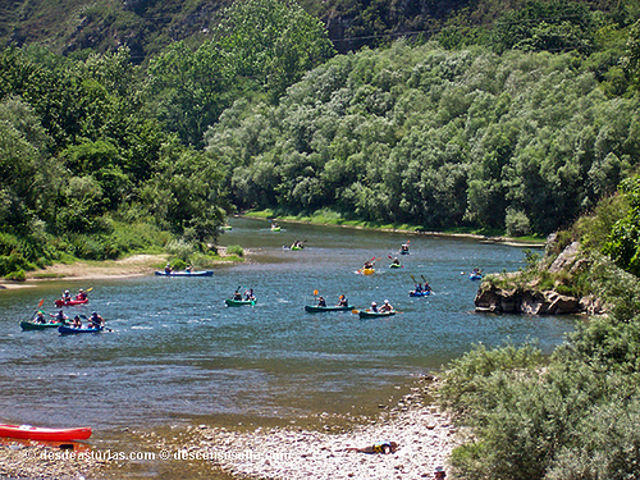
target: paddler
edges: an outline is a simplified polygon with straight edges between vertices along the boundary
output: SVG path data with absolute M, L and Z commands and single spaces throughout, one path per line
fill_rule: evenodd
M 67 302 L 71 301 L 71 295 L 69 290 L 65 290 L 62 296 L 62 298 L 63 302 L 67 303 Z
M 371 304 L 370 311 L 376 313 L 378 312 L 378 309 L 377 304 L 374 300 Z
M 236 290 L 233 296 L 233 300 L 236 301 L 242 301 L 242 294 L 237 290 Z
M 393 306 L 389 303 L 389 300 L 385 299 L 383 304 L 380 308 L 379 311 L 382 313 L 390 312 L 394 310 Z
M 96 328 L 101 327 L 99 326 L 104 326 L 105 322 L 105 321 L 95 310 L 91 315 L 89 319 L 90 323 L 91 323 L 91 327 Z
M 337 306 L 341 307 L 345 307 L 349 306 L 347 297 L 344 295 L 340 295 L 339 297 L 339 301 Z
M 408 243 L 405 243 L 401 245 L 401 252 L 402 254 L 406 254 L 409 253 L 409 247 Z
M 78 329 L 82 328 L 82 323 L 80 317 L 77 315 L 76 315 L 73 320 L 73 327 Z
M 76 299 L 82 301 L 86 299 L 87 297 L 87 295 L 85 291 L 81 288 L 80 288 L 77 295 L 76 294 Z
M 46 319 L 43 311 L 39 310 L 36 314 L 36 316 L 33 320 L 37 323 L 45 324 L 46 323 Z
M 54 318 L 54 322 L 57 323 L 62 323 L 64 324 L 68 318 L 64 313 L 62 309 L 60 309 L 58 313 L 55 315 L 50 315 Z
M 400 262 L 397 256 L 395 257 L 394 258 L 392 262 L 393 265 L 398 265 L 399 267 L 400 263 Z
M 254 301 L 255 299 L 254 293 L 253 292 L 253 288 L 248 289 L 250 290 L 245 291 L 245 301 Z
M 318 298 L 318 302 L 317 306 L 320 307 L 326 307 L 326 301 L 323 296 L 319 296 Z
M 168 274 L 172 273 L 172 268 L 170 264 L 171 263 L 167 263 L 164 269 L 164 271 L 167 275 Z

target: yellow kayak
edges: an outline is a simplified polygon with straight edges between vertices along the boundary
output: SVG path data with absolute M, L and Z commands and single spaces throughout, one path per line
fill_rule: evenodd
M 355 271 L 356 274 L 371 275 L 375 273 L 375 269 L 371 268 L 366 268 L 368 269 L 360 269 Z

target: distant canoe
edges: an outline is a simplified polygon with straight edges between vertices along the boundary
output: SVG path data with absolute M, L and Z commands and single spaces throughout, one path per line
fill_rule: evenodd
M 225 303 L 228 307 L 243 306 L 247 305 L 252 306 L 256 304 L 256 300 L 241 300 L 225 299 Z
M 304 307 L 306 312 L 311 313 L 327 312 L 336 311 L 348 311 L 353 310 L 354 307 L 350 306 L 328 306 L 324 307 L 320 306 L 308 306 L 308 305 Z
M 409 294 L 410 297 L 422 297 L 429 296 L 431 292 L 429 291 L 424 291 L 418 292 L 414 291 L 410 291 Z
M 386 312 L 374 312 L 367 310 L 363 311 L 359 311 L 359 314 L 360 318 L 366 318 L 385 317 L 392 316 L 396 314 L 396 311 L 394 310 Z
M 204 271 L 194 271 L 190 272 L 186 271 L 167 272 L 163 271 L 155 271 L 155 275 L 159 276 L 176 277 L 209 277 L 213 276 L 213 270 L 206 270 Z
M 61 327 L 59 326 L 65 325 L 61 322 L 47 323 L 40 323 L 32 321 L 21 321 L 20 326 L 24 331 L 43 330 L 51 329 Z

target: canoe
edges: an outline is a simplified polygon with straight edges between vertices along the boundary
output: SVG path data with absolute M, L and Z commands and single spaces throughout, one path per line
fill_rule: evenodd
M 318 306 L 308 306 L 308 305 L 304 307 L 306 312 L 311 313 L 327 312 L 334 311 L 349 311 L 355 308 L 352 306 L 328 306 L 324 307 Z
M 385 317 L 392 316 L 396 314 L 396 311 L 393 310 L 388 312 L 374 312 L 367 310 L 363 311 L 359 311 L 359 314 L 360 318 L 366 318 Z
M 408 251 L 400 251 L 399 253 L 402 255 L 410 255 L 410 252 Z
M 415 292 L 417 291 L 410 291 L 409 294 L 410 297 L 422 297 L 429 296 L 431 292 L 429 291 Z
M 295 247 L 291 247 L 290 250 L 294 251 L 298 251 L 303 249 L 303 247 L 293 246 Z
M 225 299 L 225 302 L 228 307 L 241 306 L 248 305 L 252 306 L 256 304 L 256 300 L 241 300 Z
M 371 268 L 372 269 L 360 269 L 355 271 L 356 274 L 369 275 L 371 275 L 375 273 L 375 269 Z
M 213 276 L 213 270 L 206 270 L 204 271 L 194 271 L 190 272 L 184 271 L 180 271 L 172 272 L 168 273 L 163 271 L 155 271 L 155 275 L 159 276 L 176 277 L 208 277 Z
M 0 437 L 35 440 L 52 441 L 62 441 L 85 440 L 89 438 L 92 432 L 90 427 L 86 427 L 67 429 L 58 429 L 44 428 L 27 425 L 12 425 L 2 424 L 0 427 Z
M 395 269 L 402 268 L 402 265 L 397 264 L 393 264 L 393 263 L 389 265 L 389 268 Z
M 269 229 L 273 232 L 279 232 L 281 231 L 281 227 L 273 227 Z
M 102 331 L 105 327 L 91 328 L 77 328 L 66 326 L 60 326 L 58 329 L 59 333 L 64 335 L 67 334 L 77 334 L 94 333 L 98 333 Z
M 470 274 L 469 277 L 470 280 L 478 280 L 482 279 L 482 275 L 480 274 Z
M 31 321 L 21 321 L 20 326 L 24 331 L 39 330 L 44 330 L 52 328 L 57 328 L 65 324 L 61 322 L 49 323 L 44 323 L 44 324 Z
M 221 226 L 220 229 L 222 231 L 231 231 L 233 227 L 229 225 L 223 225 L 225 226 Z
M 72 299 L 68 301 L 65 301 L 61 299 L 56 299 L 54 303 L 55 303 L 56 307 L 73 306 L 80 305 L 88 303 L 89 299 L 87 298 L 83 300 Z

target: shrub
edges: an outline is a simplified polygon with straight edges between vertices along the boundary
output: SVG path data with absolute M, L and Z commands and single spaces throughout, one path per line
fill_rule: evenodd
M 529 219 L 525 213 L 521 211 L 512 209 L 508 209 L 505 218 L 505 225 L 508 236 L 523 236 L 529 234 L 531 231 L 531 227 Z
M 11 281 L 23 282 L 26 280 L 26 276 L 24 270 L 20 269 L 17 270 L 13 272 L 12 272 L 5 276 L 5 279 Z
M 239 245 L 232 245 L 227 247 L 227 254 L 232 255 L 236 255 L 243 258 L 244 252 L 243 248 Z

